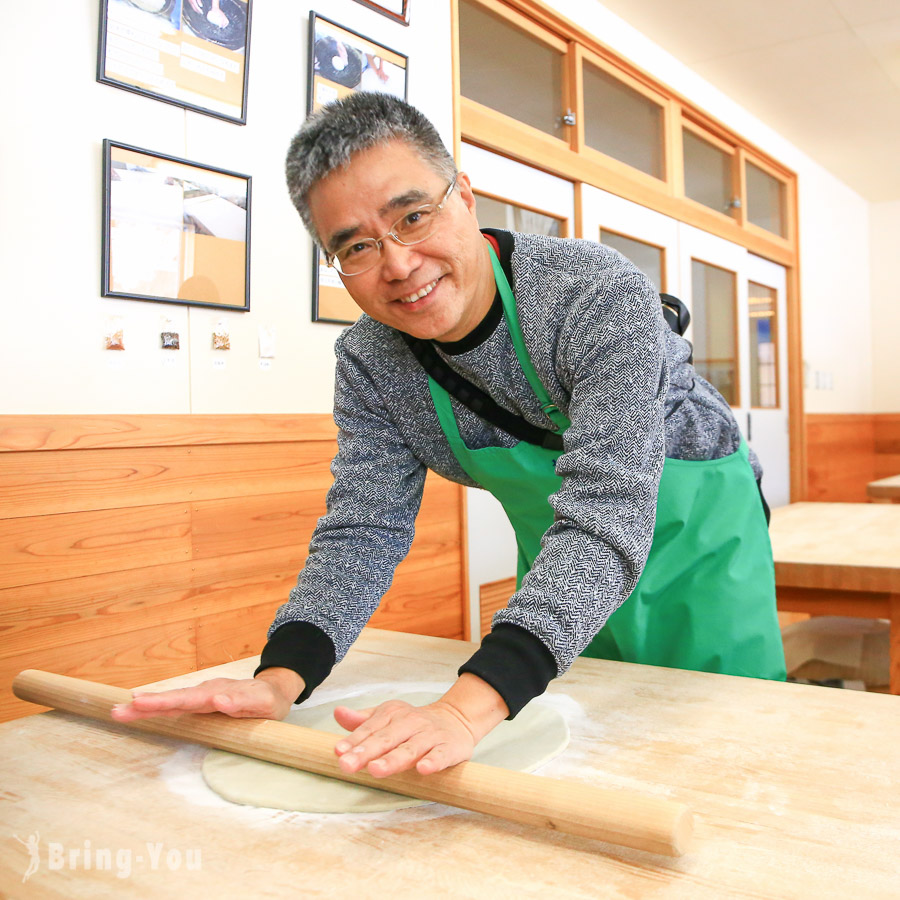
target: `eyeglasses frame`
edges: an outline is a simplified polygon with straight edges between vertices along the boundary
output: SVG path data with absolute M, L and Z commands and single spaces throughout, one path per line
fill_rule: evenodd
M 328 267 L 336 269 L 343 277 L 353 277 L 371 271 L 383 257 L 383 247 L 385 240 L 389 237 L 402 246 L 413 246 L 428 240 L 434 233 L 434 229 L 423 237 L 411 242 L 403 241 L 394 233 L 394 229 L 400 221 L 410 214 L 433 207 L 436 213 L 440 214 L 450 197 L 457 184 L 457 176 L 454 176 L 439 203 L 427 203 L 403 213 L 392 225 L 390 230 L 378 238 L 367 238 L 346 243 L 334 253 L 325 252 L 325 259 Z M 373 241 L 378 250 L 378 256 L 371 266 L 358 272 L 350 273 L 343 272 L 335 262 L 338 252 L 346 247 L 362 241 Z

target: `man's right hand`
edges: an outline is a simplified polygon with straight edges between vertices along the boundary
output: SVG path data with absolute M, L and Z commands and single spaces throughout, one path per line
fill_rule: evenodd
M 124 723 L 158 716 L 173 717 L 188 713 L 203 713 L 218 712 L 234 717 L 245 717 L 281 720 L 286 717 L 292 704 L 304 689 L 304 681 L 295 671 L 286 668 L 272 667 L 262 671 L 255 678 L 243 679 L 215 678 L 192 687 L 156 692 L 135 691 L 132 702 L 115 705 L 111 712 L 113 720 Z

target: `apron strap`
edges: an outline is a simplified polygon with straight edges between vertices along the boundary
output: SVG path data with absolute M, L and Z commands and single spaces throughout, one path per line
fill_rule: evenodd
M 401 335 L 413 354 L 433 381 L 478 416 L 520 440 L 553 450 L 563 450 L 562 438 L 559 433 L 538 427 L 497 404 L 489 395 L 450 368 L 438 354 L 430 341 L 422 340 L 401 332 Z

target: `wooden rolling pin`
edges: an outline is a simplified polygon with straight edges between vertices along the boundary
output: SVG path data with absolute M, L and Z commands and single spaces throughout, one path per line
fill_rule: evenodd
M 602 789 L 580 782 L 570 782 L 501 769 L 467 761 L 440 772 L 423 776 L 414 771 L 378 779 L 363 772 L 349 775 L 340 769 L 334 750 L 336 735 L 273 720 L 232 718 L 220 713 L 182 715 L 176 718 L 153 718 L 124 724 L 113 721 L 110 710 L 115 704 L 131 702 L 130 690 L 36 670 L 24 670 L 13 681 L 13 693 L 21 699 L 133 729 L 186 740 L 342 780 L 496 816 L 513 821 L 665 855 L 678 857 L 686 851 L 693 830 L 693 814 L 684 804 L 623 791 Z

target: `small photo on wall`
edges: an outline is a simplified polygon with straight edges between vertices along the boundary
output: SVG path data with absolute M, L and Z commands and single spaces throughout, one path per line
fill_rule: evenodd
M 406 100 L 408 88 L 408 58 L 403 55 L 321 16 L 313 10 L 310 14 L 310 26 L 308 112 L 313 112 L 329 103 L 358 91 L 371 91 L 385 93 Z M 314 246 L 313 273 L 314 271 L 312 321 L 324 321 L 350 325 L 359 317 L 360 311 L 344 287 L 336 270 L 328 266 L 319 248 Z
M 308 112 L 316 110 L 322 106 L 356 91 L 371 91 L 387 93 L 402 99 L 407 98 L 407 57 L 323 17 L 314 11 L 310 13 L 310 60 Z
M 249 272 L 251 176 L 244 175 L 106 140 L 104 144 L 104 214 L 102 252 L 102 295 L 107 296 L 249 311 Z
M 386 16 L 401 24 L 405 25 L 409 25 L 409 0 L 379 0 L 379 3 L 374 0 L 357 0 L 357 2 Z
M 246 123 L 246 107 L 251 8 L 252 0 L 101 0 L 98 81 L 241 124 Z

